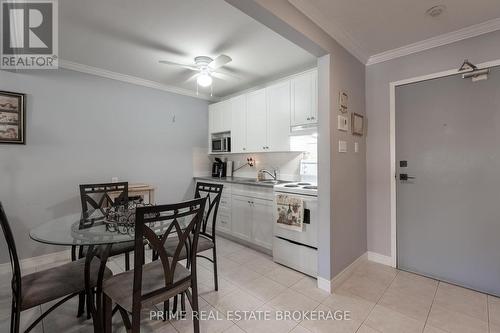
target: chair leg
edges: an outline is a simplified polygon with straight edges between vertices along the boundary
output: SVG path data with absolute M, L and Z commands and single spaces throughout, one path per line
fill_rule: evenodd
M 168 300 L 164 302 L 163 310 L 164 312 L 163 321 L 171 320 L 170 319 L 170 306 L 169 301 L 171 300 Z
M 215 291 L 218 291 L 218 280 L 217 265 L 217 261 L 216 246 L 214 242 L 213 253 L 213 259 L 214 277 L 214 281 Z
M 10 332 L 13 333 L 19 333 L 20 331 L 20 311 L 17 309 L 15 301 L 13 299 L 12 303 L 11 314 L 11 323 Z
M 86 301 L 87 315 L 87 320 L 90 319 L 91 319 L 91 306 L 90 302 Z M 90 292 L 89 298 L 88 296 L 87 300 L 91 299 L 90 300 L 95 303 L 94 292 L 92 289 Z
M 173 313 L 177 313 L 178 305 L 178 296 L 177 294 L 174 298 L 173 308 L 172 311 Z
M 131 333 L 140 333 L 140 329 L 141 313 L 141 309 L 140 307 L 137 309 L 133 309 L 132 312 L 132 321 Z
M 182 293 L 181 296 L 181 315 L 183 318 L 186 314 L 185 296 L 185 293 Z
M 128 271 L 130 270 L 130 254 L 131 253 L 127 252 L 125 254 L 125 270 Z
M 84 314 L 85 310 L 85 292 L 81 292 L 78 297 L 79 299 L 78 303 L 77 318 L 81 317 Z
M 103 294 L 104 302 L 104 309 L 103 307 L 104 315 L 104 333 L 111 333 L 112 331 L 112 316 L 113 318 L 112 300 L 105 294 Z
M 199 315 L 198 298 L 198 294 L 197 287 L 196 283 L 193 283 L 192 286 L 192 305 L 193 317 L 194 333 L 199 333 L 200 331 Z

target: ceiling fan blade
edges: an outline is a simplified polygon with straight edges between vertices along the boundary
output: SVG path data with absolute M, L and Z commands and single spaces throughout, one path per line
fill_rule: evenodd
M 196 80 L 197 76 L 198 78 L 199 73 L 196 73 L 194 74 L 184 81 L 184 83 L 189 83 L 195 80 Z
M 236 80 L 240 80 L 242 79 L 241 77 L 226 71 L 219 69 L 218 70 L 211 73 L 211 75 L 220 79 L 232 81 Z
M 195 66 L 178 63 L 165 60 L 160 60 L 159 63 L 168 65 L 177 66 L 188 69 L 195 71 L 199 71 L 199 68 Z
M 223 54 L 224 55 L 220 55 L 217 57 L 211 62 L 210 62 L 208 66 L 213 70 L 214 70 L 225 65 L 226 64 L 232 61 L 232 58 L 228 56 Z

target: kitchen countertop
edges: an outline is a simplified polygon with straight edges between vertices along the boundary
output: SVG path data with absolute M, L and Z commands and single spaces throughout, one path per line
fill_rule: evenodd
M 223 178 L 216 177 L 206 176 L 204 177 L 194 177 L 194 179 L 204 180 L 208 181 L 217 182 L 230 183 L 246 185 L 250 185 L 264 187 L 272 188 L 275 184 L 256 181 L 256 179 L 254 178 L 238 177 L 221 177 Z M 278 184 L 289 183 L 292 181 L 285 181 L 279 180 Z

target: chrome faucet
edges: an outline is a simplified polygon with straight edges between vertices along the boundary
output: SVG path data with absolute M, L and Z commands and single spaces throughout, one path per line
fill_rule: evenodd
M 269 171 L 265 169 L 261 169 L 260 171 L 259 169 L 259 173 L 265 173 L 269 175 L 274 179 L 272 180 L 277 180 L 277 171 L 275 168 L 273 171 L 273 173 L 272 173 Z

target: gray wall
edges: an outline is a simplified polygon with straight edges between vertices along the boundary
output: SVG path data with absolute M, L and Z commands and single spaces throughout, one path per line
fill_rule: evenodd
M 208 105 L 206 101 L 66 70 L 15 72 L 0 71 L 0 90 L 27 93 L 26 145 L 0 145 L 0 199 L 3 203 L 10 221 L 21 257 L 25 258 L 65 249 L 39 244 L 29 239 L 29 230 L 42 223 L 80 210 L 78 184 L 96 182 L 109 182 L 114 175 L 121 180 L 148 183 L 157 187 L 156 201 L 160 203 L 174 202 L 190 195 L 193 172 L 193 148 L 207 146 Z M 0 262 L 8 261 L 3 240 L 1 240 Z
M 319 276 L 330 280 L 366 251 L 366 182 L 365 137 L 355 137 L 360 145 L 360 153 L 353 153 L 354 137 L 350 134 L 337 132 L 337 98 L 339 90 L 345 90 L 349 93 L 350 111 L 365 114 L 365 66 L 361 63 L 314 23 L 286 0 L 226 0 L 288 39 L 320 58 L 330 53 L 330 63 L 325 65 L 327 58 L 321 58 L 318 64 L 319 70 L 328 69 L 329 83 L 329 96 L 319 95 L 329 99 L 319 104 L 319 137 L 318 141 L 319 161 L 319 209 L 320 223 Z M 348 141 L 350 153 L 345 154 L 337 154 L 338 139 Z M 326 73 L 320 73 L 320 82 L 325 79 L 321 77 Z
M 366 71 L 366 112 L 369 120 L 367 140 L 367 206 L 368 250 L 387 256 L 391 256 L 390 193 L 390 165 L 389 126 L 389 83 L 395 81 L 458 68 L 466 57 L 474 63 L 478 63 L 500 59 L 500 31 L 469 39 L 379 64 L 367 66 Z

